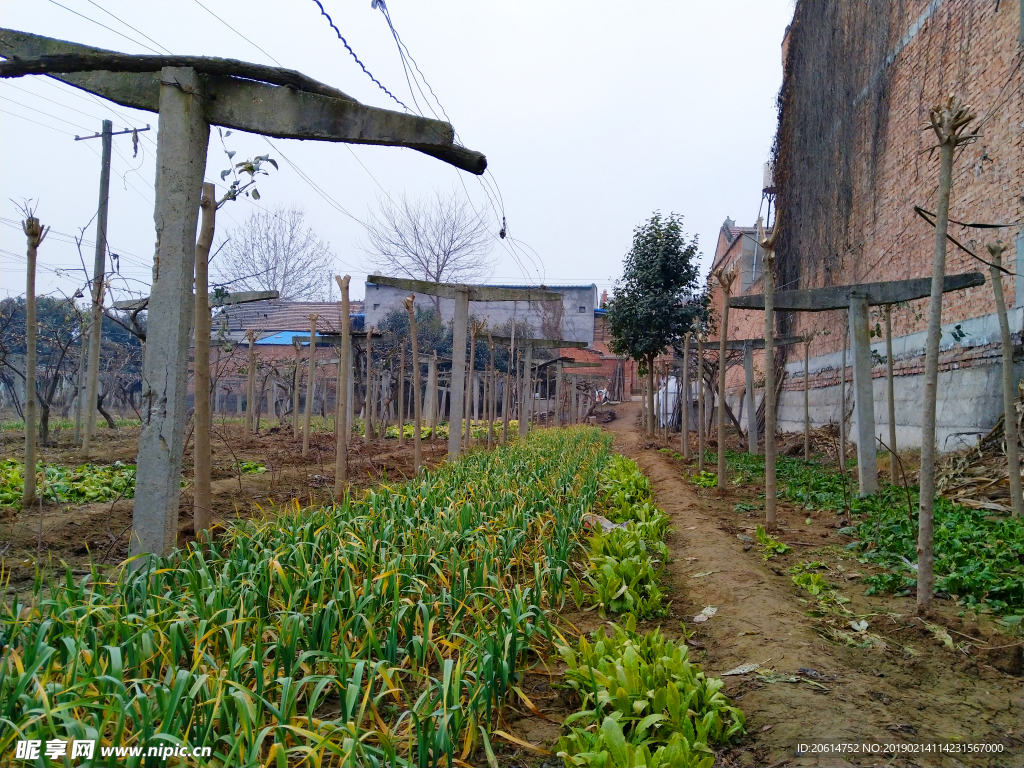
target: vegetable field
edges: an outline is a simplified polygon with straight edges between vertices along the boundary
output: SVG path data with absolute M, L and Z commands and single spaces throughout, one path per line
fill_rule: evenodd
M 476 452 L 400 486 L 380 486 L 332 506 L 298 510 L 273 520 L 240 522 L 220 538 L 137 570 L 119 569 L 110 582 L 96 569 L 86 578 L 38 579 L 31 600 L 2 605 L 3 656 L 0 660 L 0 754 L 8 754 L 15 739 L 95 738 L 105 745 L 203 745 L 213 747 L 209 765 L 417 765 L 496 763 L 494 740 L 510 737 L 502 728 L 502 706 L 532 706 L 521 686 L 524 675 L 545 669 L 561 655 L 581 654 L 575 668 L 593 667 L 600 686 L 580 692 L 580 711 L 611 738 L 609 750 L 621 751 L 620 736 L 640 751 L 663 742 L 663 766 L 705 765 L 709 743 L 742 732 L 742 720 L 696 668 L 676 666 L 685 649 L 630 628 L 597 656 L 558 620 L 575 561 L 584 559 L 580 538 L 583 515 L 600 499 L 599 473 L 606 461 L 610 441 L 595 429 L 548 430 L 492 452 Z M 647 696 L 638 688 L 637 648 L 646 671 L 667 686 L 622 713 L 623 697 Z M 602 765 L 600 745 L 586 745 L 575 728 L 566 747 L 579 765 Z M 618 662 L 636 681 L 627 694 L 619 691 L 612 675 Z

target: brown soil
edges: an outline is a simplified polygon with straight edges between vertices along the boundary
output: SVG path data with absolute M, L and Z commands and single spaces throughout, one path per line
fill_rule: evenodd
M 301 440 L 293 440 L 290 424 L 277 430 L 264 428 L 259 435 L 247 435 L 240 424 L 217 422 L 213 432 L 212 488 L 215 525 L 238 519 L 275 515 L 282 508 L 294 509 L 295 499 L 302 505 L 332 502 L 336 444 L 332 433 L 312 433 L 308 458 L 301 458 Z M 67 563 L 75 573 L 86 573 L 90 562 L 113 566 L 127 558 L 133 501 L 120 501 L 77 505 L 46 502 L 29 510 L 0 509 L 0 561 L 14 592 L 30 590 L 37 565 Z M 413 475 L 413 449 L 411 439 L 401 448 L 393 438 L 364 447 L 362 439 L 353 439 L 349 451 L 349 476 L 356 490 Z M 135 463 L 139 431 L 138 427 L 115 430 L 99 429 L 91 459 L 92 464 Z M 70 435 L 58 436 L 57 445 L 42 449 L 40 460 L 71 466 L 84 463 L 79 451 L 71 445 Z M 192 529 L 192 489 L 183 486 L 179 511 L 178 545 L 183 546 L 195 538 Z M 19 455 L 22 439 L 19 432 L 0 432 L 0 456 Z M 426 465 L 438 464 L 445 456 L 446 443 L 423 441 L 422 454 Z M 236 469 L 238 461 L 256 461 L 268 468 L 264 474 L 240 474 Z M 190 442 L 183 468 L 183 476 L 190 480 L 192 469 Z
M 968 618 L 959 618 L 957 607 L 945 602 L 923 620 L 947 628 L 957 649 L 948 650 L 915 614 L 914 599 L 864 595 L 858 579 L 872 572 L 843 548 L 850 540 L 837 534 L 837 514 L 800 511 L 780 502 L 781 540 L 794 546 L 791 552 L 764 562 L 759 547 L 738 536 L 752 537 L 764 511 L 736 512 L 738 501 L 761 506 L 759 486 L 728 488 L 723 497 L 714 489 L 699 489 L 685 479 L 697 470 L 657 450 L 665 445 L 642 436 L 636 424 L 636 404 L 619 409 L 619 418 L 607 426 L 615 436 L 614 450 L 635 459 L 654 484 L 657 504 L 672 517 L 674 530 L 667 539 L 673 559 L 663 580 L 675 614 L 697 631 L 690 644 L 710 677 L 754 661 L 796 682 L 779 681 L 754 673 L 724 677 L 726 692 L 746 714 L 748 735 L 736 748 L 719 756 L 720 765 L 762 766 L 777 765 L 1021 766 L 1024 759 L 1020 639 L 1001 634 Z M 828 563 L 825 578 L 852 600 L 848 607 L 858 615 L 869 615 L 869 630 L 885 642 L 887 650 L 857 648 L 826 640 L 819 633 L 825 621 L 807 616 L 810 594 L 794 585 L 787 568 L 809 559 Z M 797 755 L 799 743 L 920 744 L 955 742 L 1004 745 L 1001 755 L 972 756 L 937 753 L 886 757 Z M 706 606 L 719 608 L 707 623 L 695 624 L 691 619 Z

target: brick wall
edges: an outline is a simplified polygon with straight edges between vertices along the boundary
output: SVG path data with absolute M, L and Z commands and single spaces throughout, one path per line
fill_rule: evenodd
M 903 4 L 903 14 L 893 22 L 892 51 L 899 51 L 891 65 L 878 75 L 888 80 L 889 111 L 882 137 L 859 131 L 857 153 L 863 167 L 855 168 L 855 183 L 851 209 L 835 212 L 835 217 L 848 217 L 851 231 L 847 250 L 840 255 L 840 271 L 831 278 L 832 285 L 930 277 L 935 231 L 913 211 L 916 204 L 934 212 L 939 158 L 927 151 L 934 143 L 934 132 L 925 128 L 930 107 L 951 93 L 960 96 L 978 112 L 979 141 L 962 149 L 955 162 L 950 217 L 963 222 L 1019 222 L 1024 220 L 1024 104 L 1020 50 L 1019 2 L 980 3 L 975 0 L 942 0 L 918 28 L 916 23 L 936 4 L 933 0 L 914 0 Z M 995 312 L 990 284 L 945 295 L 943 303 L 943 323 Z M 831 329 L 831 335 L 815 339 L 811 355 L 833 352 L 841 346 L 844 312 L 796 315 L 795 332 Z M 905 334 L 925 329 L 926 299 L 893 311 L 894 333 Z M 949 243 L 946 274 L 973 271 L 987 272 L 987 268 Z M 950 233 L 962 241 L 977 239 L 977 248 L 984 252 L 984 242 L 996 237 L 993 230 L 965 230 L 952 225 Z M 1013 243 L 1019 229 L 998 230 L 1012 246 L 1004 256 L 1013 272 L 1016 250 Z M 825 285 L 825 275 L 820 271 L 804 275 L 800 289 Z M 849 111 L 835 118 L 845 121 L 863 120 L 863 109 L 852 103 Z M 1015 306 L 1016 278 L 1003 277 L 1004 291 Z M 884 147 L 877 167 L 869 162 L 871 141 Z M 815 184 L 815 179 L 796 176 L 788 183 Z M 824 77 L 820 87 L 830 87 Z

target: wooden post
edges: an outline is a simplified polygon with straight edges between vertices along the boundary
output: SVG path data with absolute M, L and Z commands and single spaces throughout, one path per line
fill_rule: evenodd
M 778 211 L 776 211 L 776 220 L 772 235 L 768 238 L 762 238 L 761 244 L 765 251 L 764 260 L 765 336 L 765 457 L 766 527 L 770 532 L 777 528 L 776 505 L 776 466 L 775 443 L 776 421 L 776 395 L 774 349 L 774 243 L 779 231 L 778 218 Z M 761 230 L 760 221 L 757 227 Z
M 689 374 L 691 333 L 687 332 L 684 336 L 684 345 L 682 379 L 681 408 L 681 448 L 684 460 L 688 462 L 690 458 L 689 442 L 690 390 Z
M 316 359 L 316 339 L 317 315 L 311 313 L 309 317 L 310 323 L 310 340 L 307 366 L 308 372 L 306 398 L 303 422 L 303 437 L 302 458 L 308 457 L 311 426 L 311 418 L 315 393 Z
M 724 493 L 726 468 L 725 447 L 725 406 L 726 362 L 728 335 L 729 300 L 731 293 L 731 287 L 735 278 L 735 274 L 732 270 L 725 272 L 719 270 L 717 276 L 722 292 L 722 320 L 720 336 L 718 390 L 717 432 L 718 449 L 717 462 L 718 490 L 720 494 Z
M 851 297 L 850 311 L 851 335 L 854 345 L 854 382 L 857 413 L 857 444 L 859 493 L 863 497 L 876 493 L 878 489 L 877 472 L 877 458 L 872 369 L 870 342 L 868 297 L 863 294 L 853 293 Z
M 804 408 L 804 461 L 810 461 L 810 432 L 809 409 L 809 348 L 814 336 L 809 332 L 805 332 L 803 340 L 804 346 L 804 369 L 803 396 Z
M 992 258 L 990 273 L 1001 334 L 1003 399 L 1004 407 L 1004 430 L 1011 498 L 1011 509 L 1014 517 L 1021 517 L 1024 512 L 1024 496 L 1022 496 L 1022 485 L 1015 402 L 1017 388 L 1013 368 L 1013 348 L 1008 321 L 1002 283 L 1002 254 L 1008 247 L 1001 242 L 987 244 L 987 248 Z
M 38 247 L 43 241 L 48 231 L 33 214 L 32 210 L 26 207 L 27 216 L 22 226 L 27 239 L 26 308 L 25 407 L 24 406 L 25 439 L 24 487 L 22 501 L 23 507 L 28 507 L 36 498 L 36 419 L 37 403 L 36 380 L 36 341 L 37 331 L 36 308 L 36 268 Z
M 246 334 L 248 342 L 248 371 L 247 380 L 245 416 L 246 419 L 245 424 L 246 431 L 251 433 L 255 431 L 256 419 L 254 412 L 254 403 L 256 395 L 255 390 L 255 374 L 256 366 L 255 343 L 255 330 L 249 329 Z
M 155 209 L 157 238 L 152 287 L 148 305 L 149 316 L 142 387 L 143 424 L 139 442 L 133 520 L 131 554 L 167 554 L 176 546 L 186 409 L 187 363 L 194 308 L 192 290 L 199 205 L 207 155 L 209 128 L 205 115 L 204 79 L 193 69 L 164 67 L 159 76 L 159 121 Z M 144 564 L 144 559 L 134 561 L 135 568 Z
M 937 384 L 941 333 L 941 314 L 945 269 L 949 203 L 952 184 L 952 168 L 956 146 L 973 139 L 977 133 L 967 134 L 966 128 L 976 115 L 954 95 L 946 100 L 930 110 L 931 125 L 938 139 L 940 152 L 938 193 L 936 202 L 934 254 L 924 372 L 924 400 L 921 424 L 921 467 L 919 477 L 918 579 L 917 606 L 919 611 L 927 610 L 931 603 L 934 577 L 933 542 L 935 479 L 935 448 Z
M 894 363 L 892 341 L 891 304 L 885 304 L 884 309 L 886 340 L 886 354 L 887 362 L 886 381 L 889 434 L 890 483 L 894 485 L 898 484 L 898 462 L 896 438 L 896 427 L 894 389 Z
M 488 401 L 488 450 L 492 450 L 494 443 L 494 428 L 496 397 L 495 364 L 495 354 L 493 338 L 493 334 L 488 331 L 488 343 L 490 355 L 488 384 L 489 382 Z
M 297 341 L 293 337 L 294 361 L 293 390 L 292 403 L 292 414 L 293 440 L 297 440 L 299 435 L 299 420 L 300 398 L 301 372 L 301 343 Z
M 335 276 L 340 290 L 341 308 L 340 324 L 341 348 L 339 356 L 336 413 L 335 421 L 336 457 L 334 493 L 336 502 L 343 499 L 347 484 L 347 450 L 350 425 L 348 420 L 349 380 L 351 376 L 351 353 L 349 292 L 350 276 L 346 275 L 342 277 Z
M 373 400 L 372 377 L 372 338 L 374 327 L 370 326 L 366 338 L 366 370 L 365 374 L 366 390 L 366 394 L 364 404 L 364 445 L 370 445 L 373 439 Z
M 417 338 L 417 330 L 415 314 L 415 294 L 411 294 L 402 301 L 409 315 L 410 331 L 410 340 L 413 364 L 412 372 L 414 401 L 414 463 L 415 473 L 418 474 L 421 468 L 421 411 L 420 388 L 420 373 Z
M 105 256 L 107 244 L 107 227 L 110 169 L 112 145 L 112 122 L 105 119 L 102 124 L 102 146 L 100 183 L 92 288 L 92 299 L 87 380 L 87 408 L 85 412 L 85 428 L 82 446 L 83 457 L 88 459 L 90 455 L 91 441 L 95 435 L 98 404 L 98 377 L 100 365 L 104 291 L 105 287 Z
M 466 369 L 466 337 L 468 330 L 469 291 L 463 287 L 456 291 L 453 324 L 452 366 L 451 371 L 448 451 L 449 459 L 453 459 L 459 455 L 462 441 L 461 419 L 464 412 L 464 404 Z
M 194 408 L 194 490 L 193 529 L 195 533 L 208 529 L 212 521 L 211 462 L 211 439 L 212 417 L 210 410 L 210 346 L 211 324 L 208 289 L 208 262 L 215 231 L 216 195 L 214 183 L 203 183 L 201 199 L 201 224 L 195 252 L 195 325 Z
M 406 343 L 403 338 L 400 353 L 400 365 L 398 395 L 398 445 L 403 447 L 405 442 L 404 433 L 404 427 L 406 422 L 405 403 L 404 399 L 405 393 L 405 380 L 406 370 L 405 361 Z M 417 366 L 415 349 L 413 355 L 414 366 Z M 410 322 L 415 322 L 413 318 Z
M 698 438 L 698 472 L 704 471 L 705 438 L 705 406 L 703 369 L 704 353 L 704 332 L 699 332 L 697 338 L 698 343 L 697 358 L 698 409 L 698 422 L 697 426 Z

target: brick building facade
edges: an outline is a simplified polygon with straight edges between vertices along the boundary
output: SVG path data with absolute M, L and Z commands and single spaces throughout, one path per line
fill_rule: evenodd
M 951 224 L 950 234 L 987 257 L 985 244 L 999 237 L 1010 246 L 1003 259 L 1012 273 L 1024 273 L 1024 69 L 1024 10 L 1018 2 L 979 3 L 974 0 L 908 0 L 896 3 L 799 0 L 783 48 L 785 71 L 782 91 L 776 179 L 781 217 L 777 257 L 778 289 L 800 289 L 931 276 L 935 230 L 913 210 L 915 205 L 934 211 L 938 174 L 938 154 L 929 152 L 935 137 L 927 125 L 929 109 L 950 93 L 959 96 L 977 112 L 978 140 L 962 149 L 955 160 L 950 215 L 952 220 L 1013 225 L 1000 229 L 973 229 Z M 1001 412 L 999 341 L 991 283 L 944 295 L 938 414 L 938 448 L 946 451 L 971 444 L 992 427 Z M 811 345 L 810 375 L 812 420 L 816 425 L 840 420 L 839 374 L 846 312 L 780 314 L 776 333 L 798 335 L 806 331 L 818 334 Z M 899 446 L 919 446 L 927 299 L 892 308 Z M 719 237 L 714 263 L 737 268 L 740 293 L 762 293 L 750 230 L 725 221 Z M 787 350 L 785 380 L 779 406 L 779 429 L 792 432 L 802 428 L 803 360 L 800 344 Z M 1024 279 L 1002 276 L 1017 345 L 1024 322 Z M 763 337 L 763 313 L 731 310 L 729 331 L 732 338 Z M 988 267 L 949 243 L 946 274 L 980 271 L 988 278 Z M 873 369 L 877 432 L 887 439 L 883 362 Z M 743 390 L 742 370 L 730 370 L 728 400 L 736 404 Z M 721 294 L 713 289 L 712 306 L 721 309 Z M 762 379 L 763 355 L 757 355 L 758 379 Z M 872 325 L 881 319 L 881 308 L 873 308 Z M 884 340 L 872 346 L 884 358 Z

